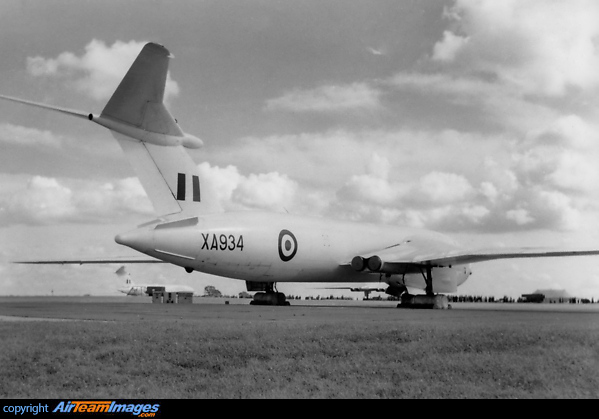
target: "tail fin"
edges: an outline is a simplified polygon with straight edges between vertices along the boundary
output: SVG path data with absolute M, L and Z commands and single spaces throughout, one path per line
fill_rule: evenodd
M 163 103 L 169 60 L 172 56 L 165 47 L 154 43 L 148 43 L 143 48 L 103 110 L 100 116 L 0 95 L 0 99 L 7 100 L 54 111 L 73 116 L 90 120 L 109 129 L 122 147 L 140 180 L 158 215 L 167 215 L 182 212 L 206 212 L 210 210 L 202 201 L 200 182 L 197 166 L 184 148 L 198 148 L 202 146 L 202 140 L 182 131 Z
M 125 266 L 122 266 L 114 273 L 122 280 L 124 276 L 125 284 L 125 286 L 133 286 L 133 283 L 131 279 L 130 273 L 126 270 Z
M 183 132 L 164 105 L 163 101 L 170 54 L 166 48 L 158 44 L 148 43 L 144 47 L 110 99 L 99 117 L 89 118 L 109 128 L 121 146 L 138 176 L 158 215 L 163 215 L 191 211 L 198 212 L 202 209 L 200 182 L 197 167 L 183 147 L 194 148 L 202 145 L 200 140 Z

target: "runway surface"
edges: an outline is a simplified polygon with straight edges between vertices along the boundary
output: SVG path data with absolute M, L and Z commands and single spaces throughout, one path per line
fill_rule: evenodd
M 5 296 L 0 298 L 0 321 L 127 321 L 160 319 L 164 320 L 171 319 L 194 321 L 210 318 L 214 319 L 248 321 L 278 321 L 291 320 L 336 322 L 351 319 L 362 322 L 367 321 L 395 321 L 468 318 L 472 321 L 512 321 L 516 319 L 531 321 L 572 318 L 581 317 L 599 321 L 599 304 L 534 304 L 512 303 L 451 303 L 451 310 L 426 310 L 396 309 L 397 302 L 389 301 L 325 300 L 292 300 L 290 307 L 250 306 L 249 299 L 236 299 L 194 297 L 194 304 L 152 304 L 151 299 L 147 297 L 129 297 L 125 296 L 109 297 L 33 297 Z

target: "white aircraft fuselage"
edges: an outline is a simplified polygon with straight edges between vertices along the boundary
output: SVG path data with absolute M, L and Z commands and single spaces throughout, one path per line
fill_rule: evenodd
M 156 222 L 116 236 L 115 241 L 148 255 L 191 270 L 254 282 L 391 282 L 390 277 L 382 278 L 382 272 L 357 272 L 350 264 L 354 256 L 415 241 L 423 245 L 433 253 L 446 252 L 459 249 L 458 244 L 450 238 L 440 233 L 424 230 L 381 225 L 357 223 L 276 213 L 256 212 L 233 212 L 228 213 L 203 215 L 164 222 Z M 455 292 L 458 286 L 464 283 L 471 273 L 470 265 L 435 268 L 435 292 Z M 399 272 L 393 272 L 395 280 L 409 287 L 420 289 L 425 287 L 424 272 L 412 268 Z

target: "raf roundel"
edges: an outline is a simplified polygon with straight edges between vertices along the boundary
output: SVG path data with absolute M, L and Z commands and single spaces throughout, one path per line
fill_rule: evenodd
M 278 245 L 279 255 L 282 261 L 286 262 L 290 261 L 294 257 L 297 252 L 298 246 L 297 240 L 294 235 L 290 231 L 286 230 L 282 230 L 279 235 L 278 241 Z

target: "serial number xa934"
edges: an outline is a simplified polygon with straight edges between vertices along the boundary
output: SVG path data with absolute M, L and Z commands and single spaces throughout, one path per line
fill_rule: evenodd
M 223 251 L 227 250 L 232 251 L 237 249 L 243 251 L 244 244 L 243 239 L 243 235 L 236 236 L 231 234 L 230 235 L 222 234 L 219 235 L 211 233 L 206 234 L 202 233 L 203 243 L 201 250 L 219 250 Z

